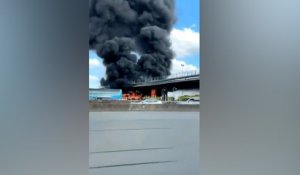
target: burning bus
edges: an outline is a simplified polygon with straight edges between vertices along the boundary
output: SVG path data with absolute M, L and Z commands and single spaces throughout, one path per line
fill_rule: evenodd
M 138 92 L 129 91 L 128 93 L 123 94 L 123 100 L 142 100 L 143 98 L 144 97 L 140 94 L 138 94 Z

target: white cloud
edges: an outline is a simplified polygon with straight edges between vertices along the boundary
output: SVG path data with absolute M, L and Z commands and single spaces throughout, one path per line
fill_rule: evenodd
M 89 88 L 99 88 L 100 86 L 100 80 L 97 76 L 91 75 L 89 75 Z
M 170 37 L 172 44 L 172 48 L 175 53 L 177 58 L 181 58 L 187 56 L 199 53 L 200 45 L 200 33 L 195 31 L 191 28 L 178 29 L 174 28 L 171 32 Z
M 101 61 L 101 58 L 98 57 L 94 52 L 95 51 L 89 51 L 89 87 L 92 88 L 97 88 L 101 87 L 100 84 L 100 79 L 103 77 L 105 77 L 105 72 L 106 68 L 105 67 Z
M 100 80 L 97 76 L 91 75 L 89 75 L 89 80 L 92 81 L 99 81 Z
M 186 62 L 176 59 L 173 59 L 172 62 L 171 75 L 180 74 L 184 72 L 194 71 L 198 72 L 196 71 L 200 71 L 198 70 L 200 69 L 195 66 L 191 64 L 187 64 Z
M 94 58 L 90 58 L 89 61 L 89 66 L 92 67 L 98 67 L 100 65 L 100 61 L 98 59 Z

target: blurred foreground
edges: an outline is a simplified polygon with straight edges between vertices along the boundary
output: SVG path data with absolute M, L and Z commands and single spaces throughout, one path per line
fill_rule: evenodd
M 109 112 L 90 112 L 89 117 L 89 175 L 97 175 L 101 174 L 106 175 L 199 175 L 199 128 L 200 124 L 199 116 L 199 112 Z

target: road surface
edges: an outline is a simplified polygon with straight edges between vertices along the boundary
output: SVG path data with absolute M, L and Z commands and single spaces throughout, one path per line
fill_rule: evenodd
M 92 175 L 199 175 L 199 112 L 90 112 L 90 128 L 89 135 L 90 139 L 89 150 L 89 174 Z

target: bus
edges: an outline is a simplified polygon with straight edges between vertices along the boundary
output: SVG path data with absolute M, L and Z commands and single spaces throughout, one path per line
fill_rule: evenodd
M 108 89 L 103 88 L 99 89 L 89 89 L 89 100 L 122 100 L 122 89 Z

